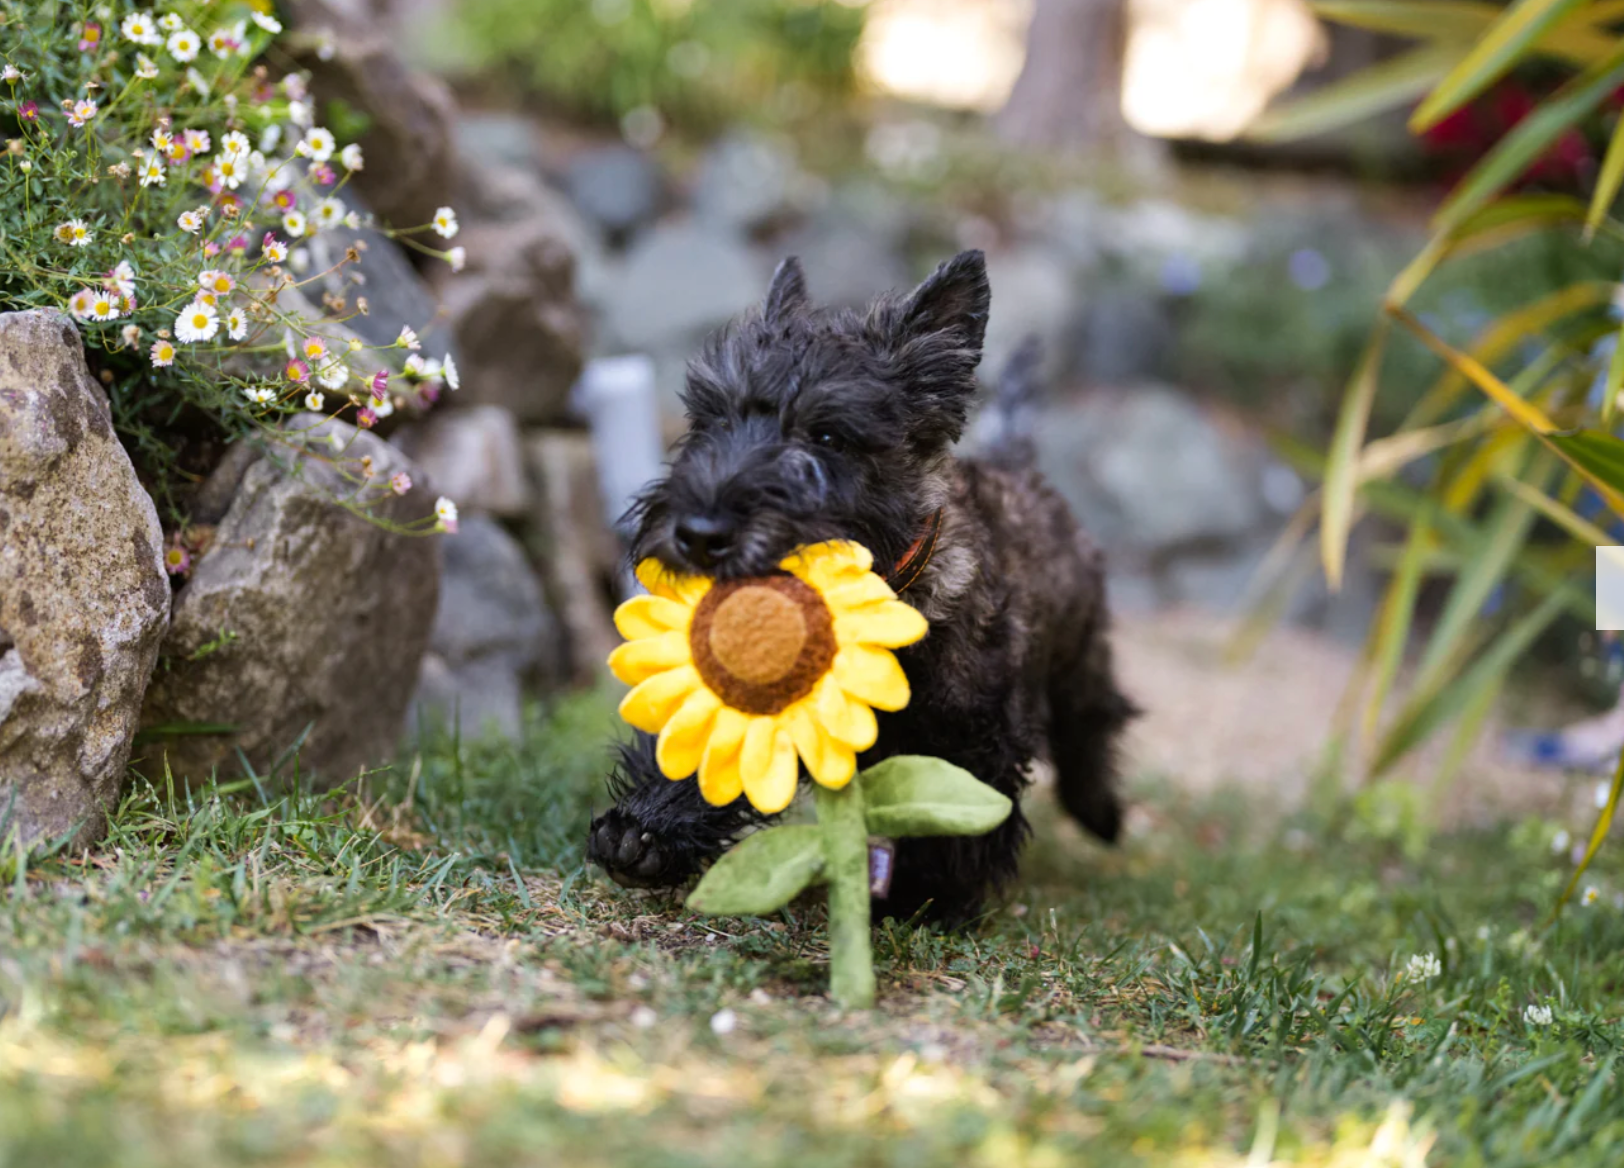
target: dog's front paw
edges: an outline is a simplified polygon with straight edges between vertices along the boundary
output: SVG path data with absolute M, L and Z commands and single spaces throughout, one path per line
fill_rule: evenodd
M 691 866 L 666 846 L 633 815 L 619 806 L 592 820 L 587 846 L 587 860 L 603 868 L 615 882 L 629 888 L 664 888 L 680 883 L 689 873 Z

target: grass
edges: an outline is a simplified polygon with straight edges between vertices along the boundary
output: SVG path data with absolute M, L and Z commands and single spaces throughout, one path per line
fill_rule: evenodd
M 4 853 L 0 868 L 0 1167 L 235 1165 L 924 1165 L 1613 1165 L 1624 1130 L 1624 1092 L 1616 1073 L 1624 916 L 1612 903 L 1624 869 L 1604 851 L 1596 903 L 1544 924 L 1568 865 L 1549 846 L 1556 825 L 1537 823 L 1406 846 L 1359 804 L 1274 822 L 1241 798 L 1193 804 L 1171 789 L 1142 784 L 1134 839 L 1116 852 L 1090 846 L 1042 806 L 1025 883 L 976 929 L 957 935 L 887 923 L 874 934 L 883 1001 L 871 1015 L 841 1014 L 827 1002 L 819 906 L 799 903 L 773 920 L 697 919 L 675 901 L 624 893 L 581 867 L 580 844 L 603 764 L 604 707 L 582 698 L 537 719 L 522 747 L 443 741 L 337 797 L 149 791 L 130 797 L 103 848 L 81 856 Z M 1437 954 L 1439 977 L 1405 976 L 1410 956 Z M 1551 1026 L 1525 1023 L 1526 1006 L 1551 1005 Z

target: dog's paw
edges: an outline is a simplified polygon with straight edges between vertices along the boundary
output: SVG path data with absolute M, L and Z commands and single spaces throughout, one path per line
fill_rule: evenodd
M 590 827 L 586 853 L 588 861 L 600 865 L 617 884 L 632 888 L 663 888 L 679 883 L 687 874 L 687 866 L 634 816 L 617 806 L 593 820 Z

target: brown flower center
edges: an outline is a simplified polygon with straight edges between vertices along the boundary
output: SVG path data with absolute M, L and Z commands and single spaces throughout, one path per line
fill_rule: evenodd
M 785 575 L 724 582 L 714 585 L 696 608 L 690 631 L 690 645 L 695 665 L 706 684 L 727 704 L 748 714 L 774 715 L 808 694 L 833 663 L 836 648 L 830 611 L 816 591 L 796 577 Z

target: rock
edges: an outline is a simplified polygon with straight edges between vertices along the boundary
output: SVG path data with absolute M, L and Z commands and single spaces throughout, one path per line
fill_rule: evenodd
M 1067 346 L 1064 342 L 1074 326 L 1078 312 L 1078 299 L 1070 267 L 1050 250 L 1033 247 L 991 253 L 987 258 L 988 278 L 992 293 L 982 364 L 983 375 L 991 380 L 1028 335 L 1036 335 L 1042 343 L 1044 376 L 1050 380 L 1064 369 Z
M 697 218 L 722 230 L 745 234 L 761 230 L 795 212 L 801 204 L 806 183 L 793 152 L 781 142 L 758 134 L 733 134 L 723 138 L 707 151 L 700 168 L 691 199 Z
M 1098 386 L 1126 386 L 1167 374 L 1175 348 L 1174 328 L 1158 297 L 1148 291 L 1122 288 L 1104 293 L 1087 308 L 1078 337 L 1077 369 L 1085 382 Z
M 1067 499 L 1078 518 L 1108 551 L 1130 559 L 1165 560 L 1182 548 L 1217 545 L 1255 532 L 1267 516 L 1260 489 L 1263 455 L 1259 444 L 1224 430 L 1188 396 L 1165 386 L 1144 385 L 1114 395 L 1099 394 L 1048 410 L 1036 433 L 1040 468 Z
M 652 221 L 660 208 L 664 182 L 657 164 L 647 153 L 625 146 L 609 146 L 584 151 L 574 156 L 565 167 L 563 177 L 564 189 L 576 208 L 608 236 L 619 238 Z
M 298 66 L 310 70 L 312 91 L 321 109 L 342 102 L 365 114 L 370 121 L 359 139 L 367 166 L 353 178 L 356 188 L 383 220 L 396 227 L 415 227 L 428 223 L 439 206 L 451 204 L 457 178 L 455 153 L 452 145 L 453 99 L 443 82 L 407 68 L 387 31 L 367 5 L 339 0 L 292 0 L 288 7 L 295 32 L 285 41 Z
M 574 294 L 574 255 L 569 218 L 560 213 L 560 201 L 534 176 L 510 167 L 491 166 L 472 171 L 464 188 L 474 221 L 465 224 L 456 242 L 466 248 L 467 266 L 462 274 L 441 273 L 438 278 L 445 316 L 458 341 L 463 387 L 456 399 L 460 405 L 487 404 L 502 406 L 524 423 L 550 423 L 565 416 L 568 395 L 584 360 L 586 324 Z
M 538 490 L 537 509 L 533 529 L 543 533 L 547 543 L 539 549 L 538 561 L 543 565 L 547 590 L 562 621 L 571 681 L 587 685 L 605 676 L 605 660 L 620 639 L 611 622 L 615 583 L 624 555 L 604 516 L 599 493 L 599 478 L 588 436 L 571 431 L 540 431 L 527 436 L 526 451 Z
M 15 828 L 27 843 L 70 835 L 76 847 L 99 840 L 122 784 L 141 704 L 169 618 L 170 590 L 162 563 L 162 535 L 155 509 L 113 432 L 107 400 L 88 372 L 79 335 L 68 317 L 49 310 L 0 314 L 0 841 Z
M 741 241 L 701 224 L 675 223 L 661 225 L 635 243 L 621 264 L 610 275 L 607 328 L 611 343 L 633 350 L 654 350 L 674 344 L 688 349 L 697 338 L 764 297 L 770 272 Z
M 427 420 L 402 428 L 392 439 L 395 445 L 418 466 L 425 476 L 425 485 L 436 494 L 450 497 L 464 513 L 480 513 L 513 518 L 527 513 L 531 500 L 518 428 L 510 412 L 497 406 L 474 406 L 470 408 L 436 411 Z
M 909 273 L 900 256 L 897 242 L 873 227 L 833 212 L 819 215 L 802 228 L 790 234 L 774 249 L 779 258 L 793 254 L 801 259 L 810 296 L 817 304 L 844 307 L 861 307 L 881 293 L 910 286 Z
M 348 329 L 370 346 L 385 348 L 394 344 L 403 326 L 409 326 L 419 335 L 424 353 L 441 361 L 449 352 L 461 368 L 465 361 L 435 294 L 395 241 L 371 227 L 348 228 L 340 226 L 322 231 L 300 243 L 310 252 L 312 273 L 328 273 L 300 289 L 318 303 L 329 297 L 344 298 L 341 314 Z M 348 191 L 337 197 L 364 218 L 370 208 Z M 347 249 L 353 246 L 359 249 L 360 262 L 343 263 Z M 359 300 L 365 298 L 367 311 L 363 314 L 354 311 Z M 448 242 L 433 236 L 435 244 Z
M 543 599 L 542 587 L 518 543 L 494 520 L 478 515 L 463 517 L 457 534 L 444 536 L 441 593 L 415 704 L 419 720 L 459 723 L 464 730 L 478 730 L 493 722 L 502 733 L 517 737 L 522 719 L 522 680 L 536 671 L 550 684 L 564 673 L 564 650 L 556 624 Z
M 506 112 L 464 112 L 457 113 L 455 125 L 456 149 L 466 165 L 470 160 L 477 165 L 495 165 L 527 171 L 539 171 L 542 163 L 541 152 L 533 121 L 524 115 Z
M 333 785 L 392 758 L 431 629 L 439 590 L 440 539 L 396 534 L 345 509 L 338 500 L 356 501 L 362 458 L 370 458 L 376 486 L 365 491 L 377 517 L 396 524 L 419 522 L 430 513 L 432 498 L 420 483 L 399 497 L 384 485 L 398 471 L 416 475 L 411 462 L 378 436 L 314 415 L 301 415 L 288 424 L 288 438 L 249 463 L 211 542 L 175 599 L 173 623 L 164 644 L 165 663 L 147 694 L 142 724 L 153 728 L 180 723 L 232 725 L 232 733 L 172 736 L 146 753 L 149 769 L 161 769 L 164 753 L 177 777 L 192 782 L 239 771 L 238 749 L 262 775 L 308 731 L 299 753 L 299 773 Z M 329 442 L 336 435 L 344 452 L 336 455 Z

